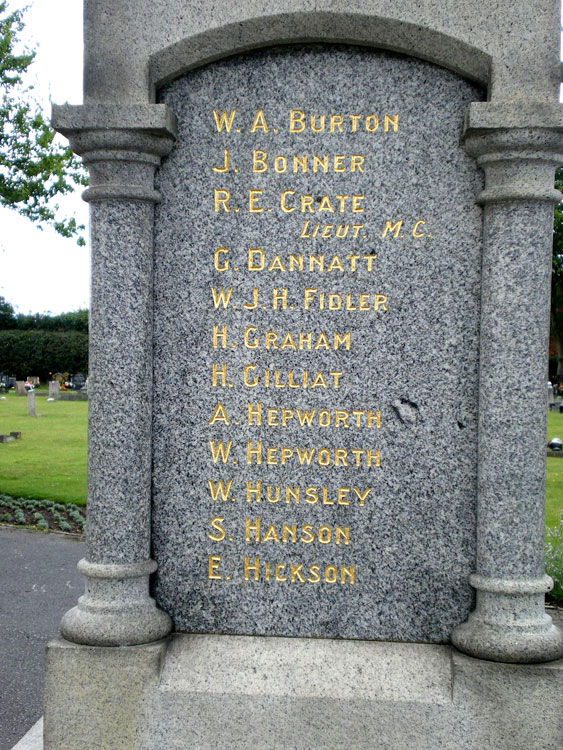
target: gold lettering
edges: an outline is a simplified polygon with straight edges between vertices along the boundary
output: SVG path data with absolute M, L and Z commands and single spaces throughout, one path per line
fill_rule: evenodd
M 211 497 L 213 502 L 216 502 L 220 496 L 223 501 L 227 501 L 229 498 L 229 494 L 233 480 L 229 479 L 225 484 L 221 479 L 216 482 L 212 480 L 208 479 L 208 485 Z
M 209 555 L 208 560 L 208 579 L 221 580 L 222 577 L 218 570 L 221 558 L 220 555 Z
M 260 189 L 249 189 L 249 212 L 263 212 L 264 208 L 258 205 L 258 201 L 262 195 L 263 191 Z
M 219 402 L 216 406 L 212 416 L 208 424 L 211 425 L 218 421 L 228 425 L 230 424 L 225 407 L 223 403 Z
M 263 110 L 259 109 L 256 113 L 252 124 L 250 130 L 253 134 L 256 130 L 260 130 L 265 133 L 269 133 L 269 130 Z
M 218 132 L 222 132 L 224 126 L 227 132 L 230 132 L 232 127 L 234 118 L 237 110 L 231 110 L 228 116 L 226 110 L 223 110 L 220 115 L 217 110 L 213 110 L 213 113 L 217 130 Z
M 218 212 L 222 209 L 226 212 L 230 212 L 230 208 L 228 202 L 230 198 L 230 194 L 229 190 L 214 188 L 214 211 Z
M 305 128 L 305 114 L 303 110 L 295 110 L 290 110 L 290 115 L 289 132 L 293 132 L 297 133 L 302 132 Z
M 225 262 L 221 264 L 218 256 L 225 254 L 225 255 L 229 252 L 228 248 L 220 247 L 215 250 L 214 255 L 214 268 L 218 271 L 225 271 L 229 269 L 229 260 L 225 260 Z
M 221 167 L 217 166 L 212 166 L 212 170 L 216 172 L 222 173 L 228 171 L 229 169 L 229 149 L 225 147 L 224 152 L 224 163 Z
M 225 529 L 223 525 L 225 518 L 220 516 L 216 516 L 211 519 L 211 526 L 217 533 L 213 533 L 209 532 L 208 537 L 213 541 L 222 541 L 225 539 L 226 533 Z
M 384 114 L 384 132 L 388 132 L 390 124 L 392 127 L 394 132 L 397 132 L 399 125 L 399 114 L 397 113 L 393 115 Z
M 400 220 L 394 223 L 390 220 L 386 220 L 381 236 L 383 239 L 387 234 L 388 232 L 392 232 L 394 239 L 398 237 L 404 220 Z
M 423 231 L 418 231 L 418 227 L 426 224 L 425 220 L 417 220 L 414 225 L 413 227 L 412 234 L 413 237 L 420 237 L 424 236 L 425 232 Z

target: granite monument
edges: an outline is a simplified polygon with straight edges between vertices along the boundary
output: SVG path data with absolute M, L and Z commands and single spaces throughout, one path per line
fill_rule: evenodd
M 558 102 L 558 5 L 551 1 L 497 3 L 486 20 L 475 0 L 458 3 L 247 2 L 223 5 L 165 0 L 148 4 L 86 0 L 85 104 L 54 108 L 54 122 L 89 168 L 92 229 L 88 554 L 78 567 L 86 578 L 86 593 L 63 619 L 62 638 L 48 648 L 45 699 L 45 748 L 337 748 L 557 748 L 563 739 L 556 701 L 563 682 L 563 636 L 545 612 L 543 525 L 549 279 L 554 167 L 563 160 L 563 120 Z M 107 387 L 104 373 L 124 369 L 130 373 L 128 390 Z

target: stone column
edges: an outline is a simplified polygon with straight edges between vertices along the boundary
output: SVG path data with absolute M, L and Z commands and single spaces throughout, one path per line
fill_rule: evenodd
M 75 643 L 102 646 L 132 645 L 158 640 L 171 631 L 170 617 L 158 609 L 149 594 L 149 577 L 157 568 L 150 556 L 152 373 L 152 265 L 154 204 L 160 197 L 154 188 L 154 173 L 162 158 L 174 145 L 175 125 L 172 113 L 163 105 L 91 105 L 54 107 L 53 126 L 70 140 L 73 150 L 81 155 L 90 172 L 90 186 L 82 197 L 91 203 L 92 282 L 91 289 L 90 331 L 87 559 L 80 560 L 79 569 L 86 577 L 86 590 L 76 606 L 62 618 L 62 635 Z
M 457 648 L 476 657 L 497 661 L 528 663 L 549 661 L 563 656 L 563 636 L 544 611 L 544 596 L 552 584 L 544 569 L 545 442 L 546 424 L 545 395 L 549 329 L 549 308 L 553 204 L 562 198 L 553 186 L 555 166 L 563 162 L 562 120 L 558 105 L 472 103 L 466 120 L 464 137 L 466 149 L 485 171 L 486 187 L 479 199 L 484 207 L 480 367 L 477 571 L 469 578 L 476 591 L 476 607 L 467 621 L 455 629 L 451 640 Z

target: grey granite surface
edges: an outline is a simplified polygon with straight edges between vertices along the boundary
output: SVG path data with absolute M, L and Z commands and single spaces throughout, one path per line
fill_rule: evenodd
M 453 74 L 417 60 L 359 49 L 313 47 L 271 49 L 216 63 L 167 85 L 160 96 L 178 117 L 178 146 L 162 164 L 156 180 L 164 199 L 155 212 L 153 554 L 159 566 L 154 594 L 179 631 L 305 635 L 444 642 L 473 605 L 467 577 L 475 565 L 475 531 L 478 333 L 482 213 L 474 201 L 483 184 L 481 174 L 459 144 L 466 105 L 483 94 Z M 346 238 L 308 236 L 316 223 L 349 226 Z M 216 127 L 214 112 L 237 110 L 230 133 Z M 327 335 L 316 349 L 299 348 L 300 331 Z M 231 481 L 228 500 L 212 499 L 208 482 Z M 290 131 L 290 110 L 306 112 L 304 132 Z M 311 171 L 312 155 L 329 155 L 329 173 Z M 230 191 L 229 213 L 214 203 L 214 189 Z M 313 195 L 314 206 L 335 209 L 300 212 L 300 194 Z M 311 132 L 310 113 L 326 114 L 324 132 Z M 232 441 L 226 462 L 211 456 L 220 441 Z M 292 155 L 308 154 L 308 172 L 293 171 Z M 352 306 L 372 309 L 327 309 L 330 293 Z M 288 271 L 290 254 L 303 254 L 305 271 Z M 324 271 L 308 271 L 309 256 L 324 254 Z M 315 410 L 311 426 L 299 426 L 297 410 Z M 306 502 L 306 487 L 313 487 L 330 502 Z M 297 450 L 315 450 L 310 466 L 299 466 Z M 348 197 L 341 213 L 336 195 L 359 195 L 355 212 Z M 297 541 L 283 540 L 283 524 L 296 525 Z M 297 384 L 308 370 L 308 388 L 287 386 L 290 369 Z M 248 404 L 261 411 L 261 425 L 249 424 Z M 262 485 L 261 502 L 246 492 L 247 482 Z M 274 155 L 287 156 L 288 170 L 275 172 Z M 262 463 L 246 453 L 248 440 L 254 450 L 262 442 Z M 334 333 L 350 334 L 350 342 L 335 349 Z M 232 289 L 226 309 L 212 294 Z M 299 488 L 300 500 L 286 502 L 286 487 Z M 380 466 L 368 465 L 367 451 L 380 451 Z M 267 331 L 276 332 L 278 348 L 265 347 Z M 367 409 L 380 413 L 380 424 L 367 425 Z M 398 116 L 398 128 L 384 128 L 384 115 Z M 249 210 L 249 189 L 260 191 L 253 199 L 262 212 Z M 382 237 L 387 219 L 404 225 Z M 287 189 L 286 207 L 298 206 L 293 212 L 281 210 L 281 193 Z M 287 308 L 272 299 L 287 289 Z M 386 295 L 385 307 L 373 303 L 378 294 Z M 293 450 L 282 465 L 281 447 Z M 349 414 L 335 427 L 336 411 Z M 260 558 L 258 582 L 251 567 Z M 260 518 L 260 542 L 252 527 Z M 325 292 L 325 309 L 320 309 L 320 292 Z M 302 128 L 297 113 L 292 130 Z M 212 386 L 213 364 L 219 372 Z
M 45 721 L 45 750 L 99 750 L 102 746 L 117 750 L 184 750 L 191 747 L 201 750 L 283 750 L 340 749 L 345 746 L 357 750 L 492 750 L 560 750 L 563 737 L 560 699 L 563 680 L 563 660 L 546 665 L 507 665 L 473 659 L 442 645 L 229 636 L 176 634 L 164 642 L 118 649 L 80 647 L 60 640 L 51 642 L 47 654 L 47 694 Z
M 560 4 L 555 0 L 534 0 L 533 4 L 519 0 L 498 0 L 485 10 L 481 0 L 351 0 L 242 0 L 221 4 L 208 0 L 154 0 L 150 3 L 121 2 L 117 6 L 114 0 L 86 0 L 85 5 L 85 101 L 146 102 L 154 82 L 169 80 L 191 67 L 259 46 L 307 40 L 361 44 L 382 49 L 388 49 L 430 60 L 490 87 L 492 98 L 499 100 L 555 100 L 559 90 L 559 26 Z

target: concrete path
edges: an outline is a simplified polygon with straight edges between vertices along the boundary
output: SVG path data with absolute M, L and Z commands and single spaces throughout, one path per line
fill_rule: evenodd
M 42 689 L 45 646 L 51 638 L 58 635 L 60 619 L 66 610 L 75 605 L 84 588 L 83 579 L 76 570 L 77 561 L 86 554 L 85 543 L 67 535 L 37 532 L 0 526 L 0 750 L 10 750 L 42 715 Z

